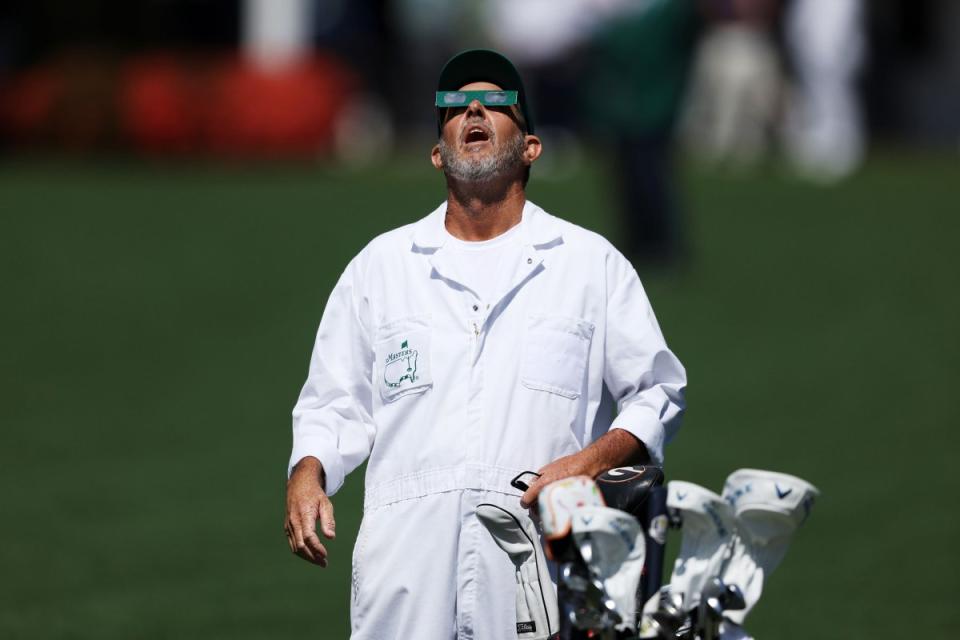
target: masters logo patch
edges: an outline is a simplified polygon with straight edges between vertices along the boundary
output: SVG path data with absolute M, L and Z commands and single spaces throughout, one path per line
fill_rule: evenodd
M 419 353 L 417 349 L 409 348 L 409 341 L 405 339 L 401 343 L 398 351 L 389 353 L 385 358 L 384 375 L 384 382 L 388 388 L 399 388 L 405 381 L 412 385 L 417 379 L 417 362 Z

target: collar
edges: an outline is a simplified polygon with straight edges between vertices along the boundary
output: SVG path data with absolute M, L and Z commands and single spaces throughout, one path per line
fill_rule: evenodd
M 524 244 L 536 248 L 548 248 L 544 245 L 554 246 L 557 240 L 562 239 L 562 233 L 557 219 L 529 200 L 524 203 L 523 214 L 523 228 L 521 232 Z M 447 237 L 444 226 L 447 203 L 445 201 L 432 212 L 414 224 L 413 236 L 414 250 L 430 253 L 439 249 L 445 244 Z

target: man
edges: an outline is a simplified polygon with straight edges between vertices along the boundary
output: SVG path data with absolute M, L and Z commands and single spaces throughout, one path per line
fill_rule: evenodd
M 478 638 L 490 640 L 524 637 L 515 609 L 515 567 L 478 522 L 476 507 L 485 502 L 513 510 L 532 507 L 541 488 L 553 481 L 648 459 L 660 464 L 665 443 L 676 429 L 683 407 L 684 369 L 666 346 L 637 275 L 625 258 L 601 237 L 550 215 L 524 198 L 527 173 L 541 153 L 519 75 L 507 59 L 493 51 L 473 50 L 454 56 L 441 71 L 437 94 L 439 139 L 430 160 L 446 176 L 447 201 L 425 218 L 375 238 L 347 267 L 331 295 L 319 327 L 308 378 L 296 406 L 285 527 L 292 552 L 325 567 L 328 555 L 315 530 L 332 539 L 335 519 L 329 498 L 343 483 L 344 475 L 368 459 L 363 522 L 353 554 L 352 638 Z M 522 496 L 508 484 L 525 469 L 542 473 Z M 618 403 L 619 415 L 611 424 L 612 399 Z

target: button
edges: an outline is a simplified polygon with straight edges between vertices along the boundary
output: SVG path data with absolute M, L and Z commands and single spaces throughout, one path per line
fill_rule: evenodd
M 478 305 L 474 304 L 472 307 L 473 311 L 475 312 L 479 310 L 479 309 Z
M 532 264 L 533 261 L 532 258 L 528 258 L 527 260 L 527 264 Z

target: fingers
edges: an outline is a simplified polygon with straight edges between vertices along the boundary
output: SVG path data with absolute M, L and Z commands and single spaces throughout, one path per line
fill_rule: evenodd
M 292 535 L 288 536 L 292 542 L 292 551 L 301 558 L 322 567 L 327 567 L 327 551 L 316 534 L 315 525 L 317 514 L 315 510 L 308 508 L 301 511 L 299 517 L 291 517 L 290 524 Z
M 325 547 L 321 542 L 314 529 L 314 525 L 312 521 L 310 526 L 303 529 L 303 546 L 298 547 L 298 555 L 322 567 L 326 567 L 328 563 L 327 558 L 327 551 Z
M 320 528 L 323 535 L 329 539 L 335 539 L 335 523 L 333 506 L 329 499 L 324 498 L 320 500 L 319 511 Z
M 332 504 L 326 496 L 322 494 L 306 499 L 292 496 L 288 504 L 288 516 L 284 527 L 291 552 L 312 563 L 325 568 L 328 563 L 328 552 L 317 534 L 317 523 L 319 519 L 323 535 L 332 540 L 335 536 L 335 523 Z
M 293 514 L 290 520 L 294 548 L 293 550 L 295 554 L 311 562 L 316 562 L 304 539 L 304 516 L 308 522 L 311 515 L 302 512 L 298 514 Z
M 530 483 L 527 490 L 520 499 L 521 508 L 529 509 L 536 504 L 538 496 L 545 483 L 543 476 Z

